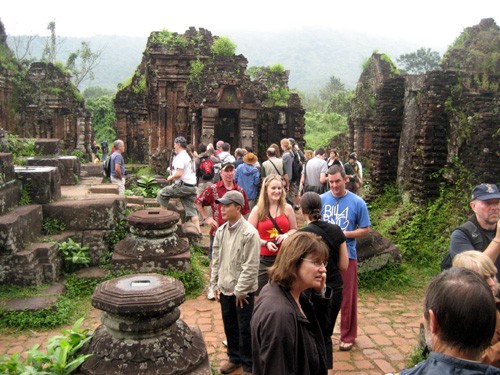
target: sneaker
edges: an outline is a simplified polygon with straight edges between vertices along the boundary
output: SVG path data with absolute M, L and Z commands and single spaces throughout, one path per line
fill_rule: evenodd
M 231 373 L 242 366 L 241 363 L 234 363 L 229 361 L 225 361 L 221 366 L 220 369 L 219 369 L 222 374 L 229 374 Z
M 222 343 L 226 348 L 228 344 L 227 345 L 227 340 L 223 340 Z
M 207 298 L 210 300 L 215 300 L 215 295 L 212 287 L 209 287 L 208 290 L 207 294 Z

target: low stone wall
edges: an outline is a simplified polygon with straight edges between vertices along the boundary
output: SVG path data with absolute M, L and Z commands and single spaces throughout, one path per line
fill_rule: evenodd
M 81 169 L 80 162 L 76 156 L 60 156 L 55 158 L 47 157 L 30 157 L 26 159 L 27 166 L 50 166 L 57 167 L 59 170 L 61 185 L 76 185 L 79 181 Z
M 15 170 L 16 175 L 28 192 L 32 203 L 43 204 L 59 199 L 61 196 L 61 188 L 59 170 L 57 167 L 16 167 Z

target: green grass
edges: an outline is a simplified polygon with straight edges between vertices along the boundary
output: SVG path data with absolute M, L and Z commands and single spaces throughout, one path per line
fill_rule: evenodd
M 390 239 L 400 250 L 403 258 L 402 264 L 391 264 L 380 270 L 359 274 L 359 284 L 361 291 L 386 294 L 406 292 L 413 290 L 424 290 L 429 280 L 440 272 L 440 263 L 448 250 L 451 232 L 469 216 L 467 197 L 470 188 L 458 172 L 457 183 L 449 185 L 443 183 L 440 188 L 439 196 L 434 200 L 419 204 L 403 200 L 396 186 L 387 186 L 384 193 L 368 205 L 373 228 L 383 236 Z
M 101 282 L 137 272 L 132 270 L 109 272 L 105 279 L 78 278 L 71 274 L 67 275 L 65 281 L 65 293 L 58 298 L 55 308 L 48 308 L 33 312 L 24 311 L 18 312 L 13 312 L 0 309 L 0 334 L 5 333 L 30 329 L 51 329 L 76 320 L 82 316 L 87 316 L 91 308 L 91 297 L 97 285 Z M 186 271 L 169 270 L 159 273 L 179 279 L 184 285 L 187 300 L 196 297 L 203 291 L 209 263 L 208 258 L 198 246 L 190 246 L 192 270 L 188 272 Z M 0 300 L 32 297 L 41 295 L 42 291 L 46 289 L 47 285 L 34 287 L 0 286 Z
M 29 329 L 51 329 L 75 320 L 79 317 L 87 314 L 90 309 L 90 302 L 88 298 L 84 297 L 77 297 L 71 298 L 64 295 L 58 298 L 55 308 L 48 308 L 40 310 L 34 312 L 26 311 L 15 312 L 2 310 L 0 312 L 0 333 L 6 332 L 12 330 L 19 331 Z

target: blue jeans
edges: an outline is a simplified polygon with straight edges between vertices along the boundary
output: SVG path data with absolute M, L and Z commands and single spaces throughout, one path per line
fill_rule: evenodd
M 250 323 L 253 311 L 254 303 L 254 293 L 250 293 L 247 298 L 248 304 L 244 303 L 244 307 L 240 308 L 236 303 L 236 298 L 233 294 L 228 296 L 221 293 L 220 300 L 224 329 L 227 340 L 227 352 L 230 362 L 235 363 L 241 363 L 245 372 L 252 372 L 252 361 L 251 334 Z

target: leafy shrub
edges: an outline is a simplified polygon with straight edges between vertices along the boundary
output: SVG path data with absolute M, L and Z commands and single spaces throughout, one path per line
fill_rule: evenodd
M 196 60 L 191 63 L 190 72 L 190 79 L 191 81 L 195 80 L 199 77 L 205 66 L 202 61 L 198 60 Z
M 80 328 L 84 318 L 80 318 L 73 326 L 70 330 L 62 330 L 63 336 L 57 336 L 53 337 L 48 340 L 46 352 L 42 352 L 38 350 L 39 345 L 34 345 L 28 352 L 28 357 L 24 363 L 20 358 L 19 352 L 9 357 L 5 355 L 0 358 L 0 372 L 7 374 L 56 374 L 65 375 L 74 372 L 91 354 L 84 355 L 78 353 L 82 346 L 93 337 L 88 334 L 89 330 Z
M 13 164 L 18 165 L 26 165 L 24 158 L 36 156 L 35 145 L 35 139 L 27 138 L 20 138 L 16 134 L 9 133 L 6 142 L 4 146 L 0 145 L 0 151 L 8 152 L 13 154 Z
M 42 227 L 42 231 L 44 235 L 51 235 L 59 233 L 62 231 L 66 230 L 66 228 L 65 224 L 58 221 L 57 219 L 46 218 L 43 220 Z
M 81 150 L 73 150 L 71 153 L 72 156 L 76 156 L 80 162 L 81 163 L 83 164 L 87 162 L 87 159 L 83 151 Z
M 154 43 L 163 44 L 170 48 L 186 48 L 189 46 L 189 42 L 187 38 L 182 35 L 179 35 L 175 33 L 170 32 L 164 28 L 162 31 L 153 33 L 149 42 Z
M 133 88 L 133 92 L 136 94 L 142 94 L 146 92 L 147 85 L 146 82 L 146 77 L 143 75 L 141 75 L 139 79 Z
M 285 68 L 280 64 L 275 64 L 269 67 L 269 69 L 271 74 L 281 74 L 285 73 Z
M 412 263 L 429 268 L 439 269 L 440 262 L 448 249 L 451 231 L 459 225 L 467 216 L 467 196 L 470 189 L 461 192 L 458 187 L 442 185 L 440 191 L 440 196 L 435 200 L 423 205 L 409 203 L 402 206 L 399 213 L 404 225 L 399 224 L 395 231 L 394 241 L 401 249 L 404 257 Z
M 280 89 L 275 89 L 269 92 L 268 95 L 274 102 L 274 105 L 283 107 L 288 105 L 288 100 L 290 96 L 290 93 L 288 89 L 282 88 L 278 88 Z
M 234 43 L 227 37 L 219 37 L 214 41 L 211 49 L 213 54 L 216 56 L 234 56 L 237 47 L 235 43 Z
M 160 188 L 154 176 L 141 176 L 136 182 L 136 186 L 134 186 L 130 189 L 125 190 L 126 195 L 134 195 L 141 196 L 145 198 L 156 198 L 157 195 Z
M 74 242 L 71 238 L 66 241 L 59 244 L 58 246 L 59 250 L 63 256 L 63 269 L 67 272 L 73 272 L 81 268 L 90 264 L 89 246 L 82 247 L 79 243 Z
M 186 297 L 193 297 L 199 295 L 202 291 L 205 285 L 204 276 L 206 272 L 209 262 L 207 257 L 202 250 L 202 249 L 196 246 L 190 246 L 192 271 L 186 272 L 188 271 L 169 270 L 163 273 L 165 275 L 176 278 L 182 282 L 185 289 Z

